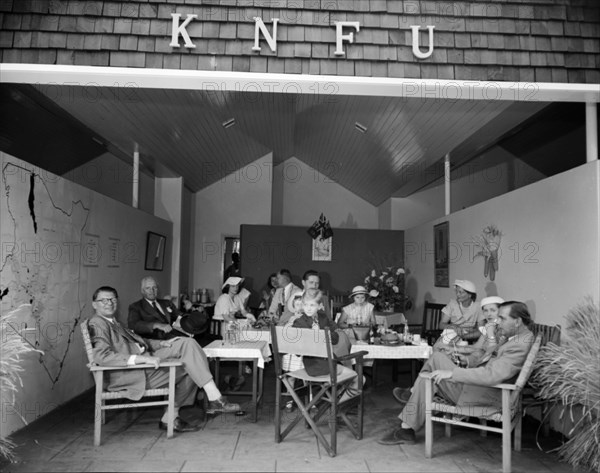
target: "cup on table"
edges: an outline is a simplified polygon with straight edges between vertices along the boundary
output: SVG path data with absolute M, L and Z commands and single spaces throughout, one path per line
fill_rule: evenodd
M 413 337 L 413 343 L 416 344 L 420 344 L 421 340 L 421 335 L 419 334 L 414 334 Z

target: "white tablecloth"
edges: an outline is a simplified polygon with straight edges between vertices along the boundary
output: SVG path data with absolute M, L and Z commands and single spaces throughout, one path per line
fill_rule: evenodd
M 364 359 L 428 359 L 432 353 L 432 347 L 428 345 L 402 345 L 394 346 L 361 344 L 357 343 L 352 345 L 351 349 L 351 353 L 354 353 L 363 350 L 368 352 Z
M 225 359 L 241 359 L 246 358 L 250 359 L 254 358 L 258 359 L 258 364 L 259 368 L 264 368 L 265 361 L 269 361 L 271 356 L 271 350 L 268 343 L 264 341 L 241 341 L 233 345 L 220 340 L 215 340 L 203 348 L 204 351 L 208 357 L 213 358 L 219 357 Z

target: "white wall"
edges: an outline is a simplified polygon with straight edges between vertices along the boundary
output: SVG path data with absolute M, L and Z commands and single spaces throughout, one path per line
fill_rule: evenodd
M 0 289 L 3 293 L 1 304 L 2 315 L 28 301 L 33 303 L 16 322 L 19 329 L 35 329 L 22 333 L 30 343 L 37 344 L 45 353 L 42 357 L 30 355 L 23 357 L 23 384 L 13 405 L 3 398 L 0 427 L 3 436 L 24 426 L 18 413 L 30 422 L 93 386 L 78 325 L 79 321 L 92 316 L 91 299 L 94 290 L 102 285 L 114 286 L 119 293 L 119 319 L 126 324 L 128 304 L 140 298 L 140 280 L 147 273 L 144 269 L 147 231 L 164 234 L 172 242 L 172 224 L 124 204 L 7 155 L 0 153 L 0 167 L 6 175 L 0 182 L 1 234 L 2 262 L 7 261 L 0 273 Z M 170 276 L 170 243 L 165 252 L 165 271 L 152 273 L 163 287 L 168 287 Z M 31 209 L 27 198 L 31 195 L 30 176 L 33 171 L 36 175 Z M 97 251 L 88 254 L 93 237 L 97 242 Z M 97 255 L 85 260 L 85 254 Z
M 108 152 L 66 173 L 62 177 L 76 183 L 112 198 L 127 205 L 131 205 L 132 199 L 132 187 L 133 167 Z M 141 171 L 139 176 L 139 195 L 138 208 L 152 214 L 154 213 L 154 178 Z
M 161 288 L 161 295 L 165 296 L 169 295 L 174 296 L 178 296 L 180 292 L 180 271 L 182 232 L 183 190 L 183 177 L 175 178 L 155 178 L 155 215 L 170 221 L 173 225 L 171 251 L 171 261 L 174 262 L 169 283 L 169 288 Z
M 503 194 L 513 189 L 521 187 L 544 178 L 542 174 L 503 149 L 499 147 L 494 147 L 474 160 L 452 172 L 451 177 L 451 210 L 455 212 Z M 407 229 L 442 216 L 445 208 L 444 185 L 442 181 L 438 185 L 431 187 L 405 198 L 391 198 L 391 229 Z
M 274 169 L 274 173 L 283 173 L 283 217 L 282 224 L 296 226 L 310 226 L 323 213 L 329 220 L 333 228 L 379 229 L 379 212 L 377 208 L 312 168 L 295 158 L 290 158 Z
M 452 214 L 409 229 L 405 233 L 406 267 L 410 272 L 407 278 L 407 292 L 415 299 L 416 307 L 407 314 L 411 322 L 420 321 L 424 299 L 445 303 L 453 297 L 453 288 L 434 288 L 433 225 L 449 220 L 450 258 L 450 285 L 454 279 L 471 279 L 478 287 L 478 300 L 487 295 L 497 294 L 507 299 L 526 301 L 535 321 L 547 324 L 564 324 L 564 315 L 586 295 L 592 295 L 598 302 L 600 285 L 599 264 L 599 162 L 595 161 Z M 498 271 L 494 283 L 483 277 L 483 260 L 479 258 L 473 260 L 468 253 L 472 238 L 480 233 L 484 226 L 495 224 L 503 233 Z
M 199 288 L 209 288 L 212 300 L 220 295 L 223 276 L 224 237 L 229 236 L 239 236 L 240 224 L 271 224 L 272 152 L 241 169 L 195 194 L 193 208 L 193 245 L 192 286 L 189 291 Z

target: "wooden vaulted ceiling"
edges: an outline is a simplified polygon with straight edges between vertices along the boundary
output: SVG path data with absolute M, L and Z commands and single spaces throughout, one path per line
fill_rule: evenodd
M 270 93 L 168 89 L 87 87 L 62 85 L 51 88 L 36 86 L 33 95 L 60 108 L 61 112 L 71 117 L 98 140 L 125 159 L 131 159 L 135 144 L 138 145 L 143 165 L 155 175 L 184 177 L 185 186 L 194 193 L 272 151 L 275 166 L 291 157 L 295 157 L 372 204 L 379 205 L 393 196 L 405 196 L 427 184 L 424 173 L 447 153 L 460 149 L 457 164 L 468 159 L 543 108 L 547 103 L 516 103 L 507 101 L 455 100 L 391 97 Z M 234 126 L 225 129 L 222 123 L 235 118 Z M 357 129 L 356 123 L 367 129 L 364 133 Z

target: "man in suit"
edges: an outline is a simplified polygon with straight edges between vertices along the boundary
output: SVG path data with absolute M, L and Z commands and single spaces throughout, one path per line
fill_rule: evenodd
M 301 291 L 299 287 L 292 283 L 290 270 L 285 269 L 281 269 L 277 274 L 278 287 L 275 293 L 270 307 L 268 311 L 270 316 L 278 320 L 278 324 L 283 325 L 291 317 L 292 313 L 288 307 L 288 303 L 295 293 Z
M 291 295 L 293 296 L 288 299 L 287 307 L 289 312 L 293 313 L 294 309 L 293 305 L 295 296 L 299 295 L 303 295 L 307 290 L 320 290 L 320 277 L 318 272 L 312 269 L 306 271 L 302 277 L 302 281 L 303 289 L 295 292 Z M 328 315 L 332 315 L 330 310 L 328 298 L 323 296 L 321 301 L 322 307 L 319 309 Z
M 92 305 L 96 313 L 88 323 L 93 350 L 94 362 L 102 366 L 125 367 L 138 364 L 152 364 L 156 369 L 136 370 L 116 370 L 108 372 L 107 390 L 112 391 L 125 391 L 125 396 L 133 400 L 140 400 L 145 389 L 157 389 L 168 385 L 168 370 L 156 370 L 163 359 L 177 359 L 183 361 L 183 367 L 177 369 L 175 395 L 175 415 L 174 430 L 178 432 L 198 431 L 199 426 L 191 425 L 178 416 L 180 407 L 194 402 L 198 386 L 203 389 L 209 401 L 207 413 L 226 412 L 235 412 L 240 410 L 240 406 L 229 402 L 222 396 L 213 379 L 209 367 L 207 358 L 201 347 L 189 337 L 172 338 L 168 340 L 158 340 L 146 339 L 123 327 L 115 317 L 118 299 L 117 290 L 108 286 L 102 286 L 94 292 Z M 166 411 L 159 423 L 159 428 L 166 430 Z
M 501 409 L 501 391 L 489 387 L 504 382 L 510 382 L 517 377 L 523 366 L 534 340 L 533 335 L 528 328 L 532 321 L 526 305 L 522 302 L 510 301 L 500 305 L 498 316 L 498 330 L 502 335 L 502 340 L 493 351 L 477 361 L 477 366 L 467 368 L 457 367 L 445 353 L 437 352 L 426 362 L 422 370 L 424 372 L 431 372 L 436 387 L 437 393 L 457 406 L 464 406 L 467 415 L 469 406 L 482 405 L 494 405 Z M 377 442 L 384 445 L 411 444 L 415 442 L 415 431 L 420 429 L 425 421 L 425 379 L 419 377 L 413 386 L 409 397 L 404 408 L 398 417 L 403 424 L 387 433 Z
M 141 282 L 141 290 L 143 297 L 129 306 L 128 321 L 128 327 L 138 334 L 151 339 L 165 340 L 180 336 L 191 336 L 200 335 L 209 329 L 209 318 L 204 312 L 194 311 L 184 315 L 170 300 L 158 300 L 158 285 L 153 277 L 148 276 L 143 278 Z

